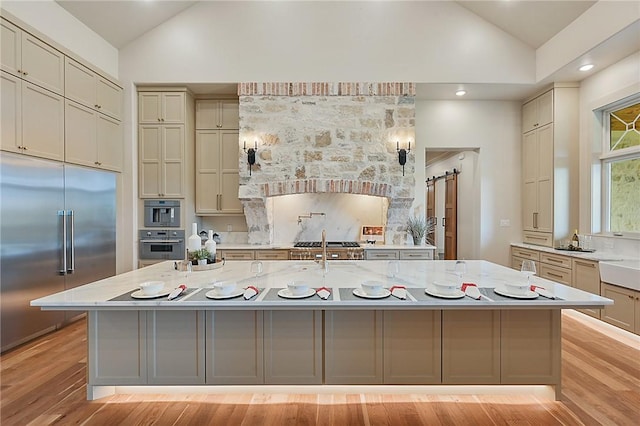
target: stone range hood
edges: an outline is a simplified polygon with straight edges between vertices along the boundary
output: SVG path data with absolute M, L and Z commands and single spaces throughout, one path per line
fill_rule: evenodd
M 250 244 L 269 244 L 274 242 L 273 219 L 277 212 L 270 211 L 269 198 L 293 194 L 356 194 L 387 198 L 388 202 L 385 233 L 386 243 L 403 244 L 406 240 L 406 223 L 414 199 L 415 183 L 414 174 L 415 164 L 414 155 L 409 153 L 404 170 L 398 161 L 397 144 L 406 149 L 409 142 L 415 147 L 415 83 L 243 83 L 239 85 L 240 115 L 240 170 L 239 197 L 244 207 L 248 228 L 248 240 Z M 250 175 L 243 146 L 252 147 L 257 143 L 257 158 Z

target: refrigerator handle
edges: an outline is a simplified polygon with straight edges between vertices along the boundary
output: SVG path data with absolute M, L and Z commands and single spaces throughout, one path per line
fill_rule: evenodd
M 59 266 L 60 266 L 59 272 L 61 275 L 65 275 L 67 270 L 67 236 L 65 210 L 58 210 L 57 215 L 61 218 L 62 226 L 62 246 L 60 262 Z
M 70 261 L 68 266 L 67 273 L 73 273 L 75 270 L 75 234 L 74 236 L 75 230 L 75 219 L 73 210 L 69 210 L 67 213 L 70 219 L 70 231 L 69 235 L 70 245 Z

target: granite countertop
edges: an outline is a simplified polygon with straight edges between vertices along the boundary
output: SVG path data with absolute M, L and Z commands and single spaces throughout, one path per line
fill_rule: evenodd
M 219 243 L 216 247 L 217 250 L 268 250 L 287 249 L 285 250 L 293 249 L 295 243 L 290 243 L 268 244 L 256 245 L 245 243 Z M 388 245 L 376 243 L 377 244 L 369 244 L 360 242 L 360 247 L 366 250 L 378 250 L 382 249 L 401 250 L 420 249 L 428 250 L 430 249 L 435 251 L 436 247 L 431 245 L 418 246 L 410 245 Z
M 596 261 L 611 261 L 631 259 L 630 257 L 614 253 L 603 251 L 597 251 L 590 253 L 576 251 L 562 250 L 558 250 L 554 248 L 523 243 L 511 243 L 511 246 L 529 249 L 553 254 L 579 258 Z
M 187 273 L 174 270 L 174 261 L 166 261 L 34 300 L 30 304 L 47 309 L 77 310 L 186 309 L 406 309 L 510 309 L 516 308 L 541 309 L 556 309 L 586 307 L 602 307 L 606 304 L 612 304 L 611 300 L 538 277 L 532 277 L 532 283 L 545 288 L 555 294 L 558 299 L 547 299 L 540 296 L 535 299 L 517 299 L 498 296 L 492 289 L 508 281 L 525 280 L 520 272 L 487 261 L 467 260 L 467 271 L 462 281 L 476 283 L 483 294 L 493 300 L 477 300 L 466 297 L 450 299 L 429 296 L 424 292 L 432 287 L 433 281 L 455 281 L 454 261 L 398 261 L 399 273 L 392 279 L 389 274 L 390 261 L 343 261 L 329 262 L 328 272 L 324 272 L 317 263 L 310 261 L 262 261 L 264 271 L 256 278 L 250 271 L 251 260 L 229 262 L 217 269 Z M 185 283 L 189 293 L 174 301 L 168 301 L 165 297 L 156 299 L 134 299 L 129 296 L 143 281 L 162 280 L 169 290 Z M 410 295 L 406 301 L 391 296 L 384 299 L 365 299 L 353 296 L 353 290 L 366 280 L 382 281 L 387 288 L 396 285 L 405 285 Z M 213 300 L 205 297 L 215 281 L 235 281 L 240 290 L 252 284 L 262 290 L 252 299 Z M 331 300 L 323 300 L 314 295 L 307 299 L 287 299 L 271 296 L 279 289 L 283 289 L 291 280 L 304 280 L 313 288 L 328 287 L 332 293 Z

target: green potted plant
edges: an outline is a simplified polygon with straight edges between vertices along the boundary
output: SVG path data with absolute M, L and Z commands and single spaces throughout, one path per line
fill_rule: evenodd
M 207 260 L 211 257 L 211 253 L 206 248 L 202 248 L 198 250 L 197 250 L 192 253 L 193 260 L 197 260 L 199 266 L 200 265 L 205 265 L 207 264 Z
M 413 239 L 414 245 L 421 245 L 424 240 L 426 235 L 434 232 L 435 228 L 434 222 L 432 218 L 426 219 L 422 216 L 413 216 L 408 219 L 407 226 L 407 232 L 411 235 Z

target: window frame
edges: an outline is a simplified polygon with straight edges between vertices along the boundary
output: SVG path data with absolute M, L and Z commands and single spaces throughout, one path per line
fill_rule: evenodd
M 625 237 L 636 239 L 640 239 L 640 232 L 626 231 L 611 231 L 610 226 L 610 176 L 611 164 L 615 162 L 633 159 L 640 159 L 640 146 L 636 146 L 615 150 L 611 150 L 610 131 L 610 114 L 615 111 L 622 109 L 640 102 L 640 93 L 631 97 L 611 104 L 601 110 L 602 116 L 602 142 L 600 160 L 601 190 L 601 230 L 600 234 L 607 236 Z

